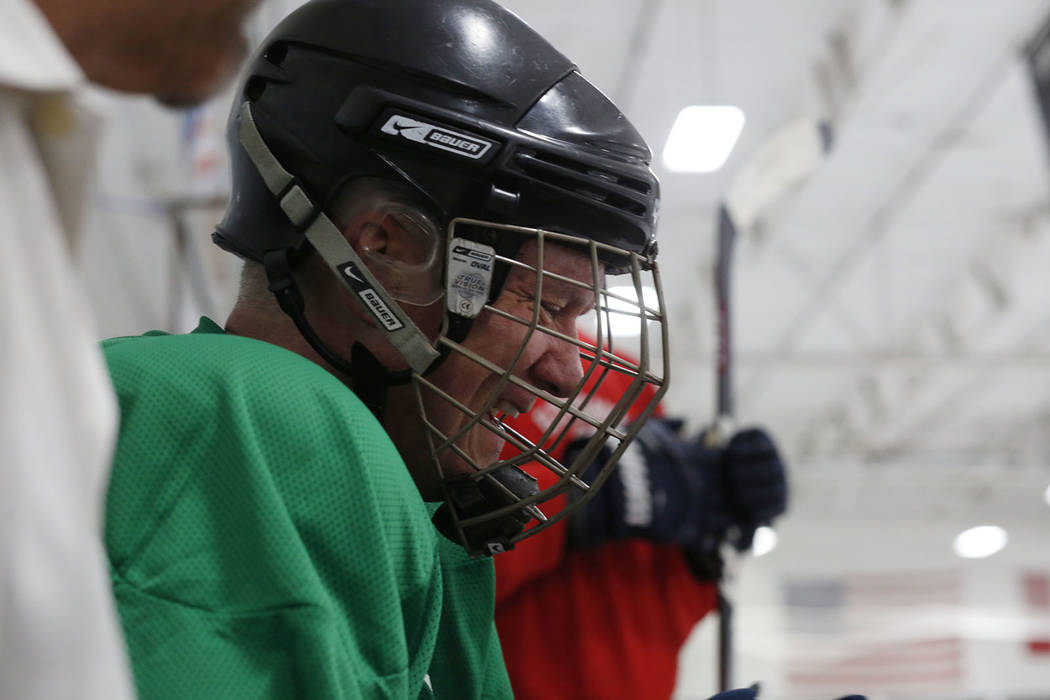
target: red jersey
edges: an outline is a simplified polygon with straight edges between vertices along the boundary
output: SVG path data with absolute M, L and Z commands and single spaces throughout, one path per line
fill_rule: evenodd
M 495 618 L 512 686 L 517 700 L 574 698 L 595 699 L 665 699 L 670 697 L 676 682 L 678 651 L 697 622 L 718 605 L 716 584 L 698 582 L 693 576 L 679 547 L 638 540 L 613 541 L 593 550 L 566 550 L 565 520 L 533 538 L 525 539 L 509 552 L 496 556 L 497 588 Z M 507 422 L 528 438 L 536 439 L 543 432 L 542 417 L 531 413 Z M 618 376 L 609 376 L 599 388 L 598 397 L 618 398 L 625 387 Z M 544 488 L 556 479 L 544 469 L 532 470 Z

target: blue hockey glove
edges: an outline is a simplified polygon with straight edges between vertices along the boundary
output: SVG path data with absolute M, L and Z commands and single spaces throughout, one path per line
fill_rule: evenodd
M 786 468 L 770 436 L 764 430 L 752 428 L 740 432 L 733 436 L 725 448 L 721 469 L 717 478 L 722 499 L 718 507 L 713 508 L 708 524 L 700 538 L 686 544 L 684 548 L 686 558 L 694 575 L 701 580 L 720 580 L 723 572 L 722 543 L 729 543 L 738 551 L 747 551 L 752 546 L 754 535 L 758 527 L 769 524 L 787 509 L 787 491 Z
M 686 439 L 680 436 L 681 421 L 651 418 L 622 456 L 617 469 L 606 484 L 570 521 L 570 544 L 579 547 L 595 547 L 606 541 L 633 537 L 681 544 L 688 550 L 716 554 L 722 541 L 730 541 L 741 551 L 750 547 L 756 527 L 770 522 L 786 509 L 787 487 L 784 466 L 770 437 L 763 431 L 755 429 L 738 432 L 724 449 L 708 449 L 701 437 Z M 591 468 L 595 472 L 611 452 L 606 451 Z M 567 459 L 571 459 L 575 445 L 569 445 Z
M 709 529 L 724 539 L 728 536 L 738 551 L 750 550 L 756 528 L 769 524 L 786 511 L 788 491 L 785 466 L 771 437 L 762 429 L 752 428 L 736 433 L 725 448 L 722 468 L 724 508 L 716 510 Z
M 605 485 L 570 521 L 570 542 L 577 547 L 595 547 L 606 541 L 637 537 L 658 541 L 684 543 L 698 538 L 703 529 L 703 520 L 694 513 L 710 491 L 707 481 L 716 470 L 720 454 L 716 451 L 697 452 L 692 443 L 677 435 L 682 422 L 653 417 L 644 425 L 635 439 L 620 458 L 618 466 Z M 586 474 L 590 478 L 608 458 L 613 448 L 607 446 Z M 577 446 L 573 444 L 567 448 L 566 459 L 572 460 Z

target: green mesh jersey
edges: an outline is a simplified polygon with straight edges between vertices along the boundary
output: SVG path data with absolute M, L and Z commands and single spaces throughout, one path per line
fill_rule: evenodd
M 207 319 L 190 335 L 151 334 L 105 341 L 103 347 L 121 405 L 122 423 L 107 500 L 106 541 L 116 598 L 141 698 L 501 698 L 512 696 L 493 623 L 493 572 L 490 560 L 470 560 L 460 548 L 439 535 L 428 519 L 436 505 L 424 503 L 387 434 L 355 395 L 319 366 L 277 346 L 225 333 Z

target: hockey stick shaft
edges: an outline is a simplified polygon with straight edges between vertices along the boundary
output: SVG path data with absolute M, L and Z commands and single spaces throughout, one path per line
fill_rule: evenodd
M 832 146 L 833 135 L 831 122 L 800 119 L 789 123 L 772 136 L 739 168 L 718 211 L 718 234 L 714 281 L 717 307 L 717 418 L 709 433 L 708 444 L 713 447 L 725 446 L 731 436 L 735 409 L 734 405 L 730 275 L 733 249 L 738 226 L 744 230 L 752 226 L 761 212 L 810 175 L 820 166 Z M 718 594 L 719 618 L 719 682 L 721 692 L 730 689 L 732 670 L 732 607 L 720 580 Z
M 713 432 L 720 447 L 729 441 L 734 410 L 734 399 L 732 379 L 731 290 L 731 271 L 732 253 L 736 236 L 735 226 L 726 205 L 719 206 L 717 251 L 714 276 L 717 311 L 717 392 L 716 401 L 717 415 Z M 732 681 L 732 605 L 720 580 L 718 588 L 719 630 L 718 654 L 719 686 L 720 693 L 730 689 Z
M 717 309 L 718 352 L 717 359 L 717 412 L 719 419 L 731 419 L 734 414 L 734 400 L 732 380 L 732 346 L 730 304 L 731 300 L 730 277 L 732 253 L 736 236 L 736 231 L 727 208 L 724 204 L 719 209 L 717 258 L 715 268 L 715 290 Z M 723 434 L 723 442 L 729 437 Z

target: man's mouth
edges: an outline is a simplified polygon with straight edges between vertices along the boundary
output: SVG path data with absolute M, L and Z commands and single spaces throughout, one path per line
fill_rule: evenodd
M 489 417 L 499 420 L 506 418 L 517 418 L 522 411 L 514 404 L 505 399 L 501 399 L 495 404 L 489 412 Z

